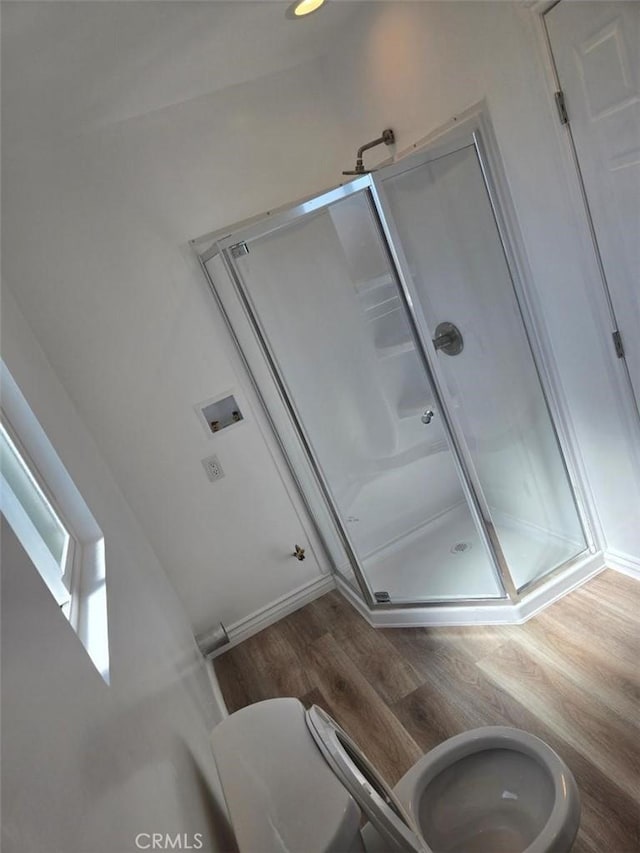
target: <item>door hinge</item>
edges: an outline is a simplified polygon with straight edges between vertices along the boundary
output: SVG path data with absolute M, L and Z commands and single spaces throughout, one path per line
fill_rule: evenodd
M 377 604 L 386 603 L 390 603 L 391 599 L 389 593 L 385 591 L 380 591 L 373 593 Z
M 249 253 L 249 249 L 245 241 L 237 243 L 231 246 L 230 249 L 231 256 L 235 259 L 239 258 L 248 254 Z
M 618 358 L 624 358 L 625 356 L 624 348 L 621 336 L 619 330 L 614 330 L 612 334 L 613 341 L 616 354 Z
M 561 90 L 555 92 L 555 100 L 561 125 L 567 124 L 569 121 L 568 113 L 566 107 L 564 92 Z

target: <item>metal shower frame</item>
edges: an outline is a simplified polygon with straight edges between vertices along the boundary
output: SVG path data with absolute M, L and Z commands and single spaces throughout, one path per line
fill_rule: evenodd
M 482 136 L 488 131 L 480 114 L 447 136 L 444 142 L 431 144 L 390 165 L 294 205 L 224 231 L 212 234 L 191 243 L 202 269 L 231 334 L 252 384 L 315 529 L 328 554 L 330 549 L 277 427 L 219 293 L 205 264 L 216 255 L 220 256 L 246 318 L 257 340 L 271 377 L 328 511 L 366 604 L 371 609 L 386 609 L 479 604 L 516 604 L 525 595 L 582 559 L 587 551 L 594 553 L 596 549 L 569 449 L 557 426 L 558 414 L 551 404 L 544 373 L 540 368 L 541 355 L 514 251 L 510 247 L 509 230 L 501 213 L 497 191 L 489 167 L 490 159 Z M 321 211 L 341 200 L 359 194 L 365 195 L 388 257 L 390 269 L 406 314 L 419 358 L 433 390 L 445 433 L 467 502 L 490 559 L 502 596 L 459 599 L 428 599 L 418 602 L 382 602 L 377 601 L 293 399 L 280 372 L 276 358 L 232 255 L 239 245 L 278 230 L 300 219 Z M 476 153 L 529 346 L 584 536 L 586 549 L 568 561 L 517 589 L 514 583 L 491 519 L 491 513 L 472 460 L 445 403 L 444 384 L 429 331 L 420 312 L 416 310 L 417 297 L 408 265 L 383 187 L 384 179 L 472 146 Z M 203 252 L 197 247 L 205 240 L 211 241 Z M 348 578 L 334 566 L 334 570 L 349 584 Z

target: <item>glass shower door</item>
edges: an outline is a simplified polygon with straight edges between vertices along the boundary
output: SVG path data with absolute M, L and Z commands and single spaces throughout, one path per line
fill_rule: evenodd
M 505 597 L 485 530 L 468 504 L 469 493 L 447 439 L 446 428 L 414 337 L 368 191 L 363 190 L 251 238 L 225 252 L 251 320 L 283 389 L 297 426 L 318 467 L 327 500 L 332 503 L 372 602 L 412 603 Z
M 474 143 L 453 152 L 415 166 L 398 165 L 382 171 L 376 180 L 381 204 L 389 221 L 416 313 L 416 319 L 428 341 L 429 355 L 462 448 L 490 513 L 493 526 L 518 591 L 585 550 L 585 538 L 568 475 L 533 357 Z

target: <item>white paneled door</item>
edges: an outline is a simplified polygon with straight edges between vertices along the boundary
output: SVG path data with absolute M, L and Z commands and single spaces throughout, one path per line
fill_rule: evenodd
M 546 14 L 546 22 L 559 79 L 565 98 L 569 120 L 614 310 L 637 402 L 640 409 L 640 2 L 569 2 L 563 0 Z

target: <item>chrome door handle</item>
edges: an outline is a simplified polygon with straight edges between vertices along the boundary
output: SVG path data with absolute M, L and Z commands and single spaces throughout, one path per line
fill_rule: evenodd
M 430 424 L 431 421 L 434 416 L 433 410 L 428 409 L 423 412 L 421 419 L 422 423 L 426 425 Z

